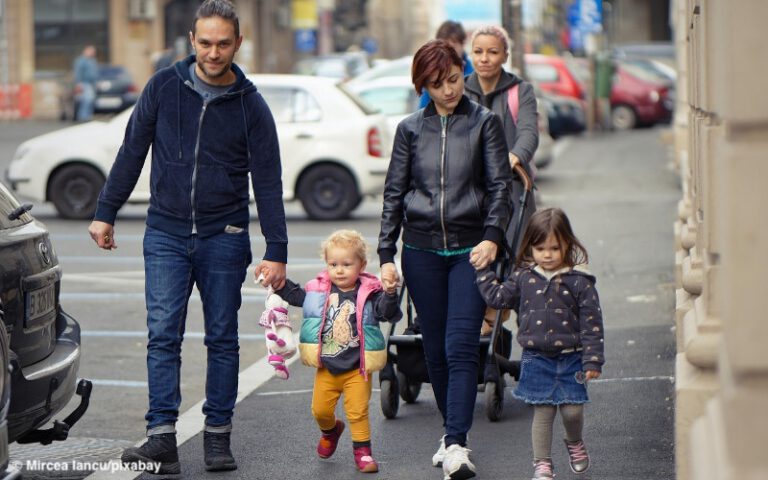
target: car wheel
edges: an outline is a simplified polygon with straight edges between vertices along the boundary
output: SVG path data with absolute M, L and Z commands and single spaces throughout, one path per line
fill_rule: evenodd
M 360 202 L 360 196 L 354 178 L 345 168 L 335 165 L 320 165 L 312 168 L 302 176 L 297 189 L 299 198 L 303 207 L 311 219 L 320 220 L 334 220 L 346 218 L 349 214 Z
M 70 219 L 90 219 L 94 215 L 99 194 L 104 184 L 105 180 L 102 174 L 94 168 L 86 165 L 76 164 L 63 167 L 55 172 L 51 178 L 48 191 L 48 197 L 54 204 L 60 216 Z
M 637 122 L 636 114 L 631 107 L 624 105 L 618 105 L 611 110 L 611 119 L 612 125 L 615 130 L 629 130 L 635 127 Z

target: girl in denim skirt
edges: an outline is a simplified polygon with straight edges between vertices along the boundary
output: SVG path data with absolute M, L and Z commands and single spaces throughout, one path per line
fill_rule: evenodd
M 581 474 L 588 469 L 590 461 L 582 436 L 585 403 L 589 401 L 586 386 L 587 380 L 599 378 L 604 361 L 603 348 L 604 341 L 602 315 L 594 277 L 586 270 L 587 252 L 575 236 L 565 213 L 556 207 L 537 211 L 531 218 L 520 246 L 515 271 L 501 284 L 489 268 L 477 271 L 477 282 L 481 294 L 490 307 L 502 309 L 516 309 L 519 313 L 518 341 L 523 348 L 520 380 L 513 396 L 534 406 L 532 434 L 535 480 L 550 480 L 554 477 L 551 450 L 554 417 L 559 409 L 566 433 L 565 443 L 569 455 L 571 471 Z

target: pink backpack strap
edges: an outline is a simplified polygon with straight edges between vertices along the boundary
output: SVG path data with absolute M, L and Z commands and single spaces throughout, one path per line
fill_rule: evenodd
M 508 90 L 508 108 L 513 120 L 513 121 L 516 126 L 518 122 L 519 106 L 519 83 Z

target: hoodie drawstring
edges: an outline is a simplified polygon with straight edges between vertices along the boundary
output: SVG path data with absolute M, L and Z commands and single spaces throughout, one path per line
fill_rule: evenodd
M 245 141 L 247 152 L 247 156 L 249 164 L 251 160 L 251 155 L 250 144 L 248 134 L 248 122 L 247 111 L 245 107 L 244 102 L 245 91 L 242 91 L 240 96 L 241 98 L 241 106 L 243 114 Z

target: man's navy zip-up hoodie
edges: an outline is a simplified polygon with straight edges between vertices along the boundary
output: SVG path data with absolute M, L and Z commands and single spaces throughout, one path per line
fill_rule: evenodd
M 149 80 L 140 97 L 127 125 L 124 140 L 99 198 L 94 220 L 114 224 L 116 214 L 129 197 L 139 177 L 150 146 L 152 150 L 150 186 L 151 198 L 146 222 L 149 226 L 174 235 L 187 236 L 196 234 L 202 237 L 222 232 L 229 225 L 247 228 L 249 221 L 248 173 L 250 172 L 262 231 L 267 245 L 264 259 L 286 263 L 287 259 L 287 236 L 282 198 L 281 166 L 278 141 L 274 119 L 262 96 L 236 65 L 231 66 L 237 78 L 229 91 L 207 102 L 194 89 L 189 70 L 196 57 L 192 56 L 178 62 L 171 68 L 162 69 Z

